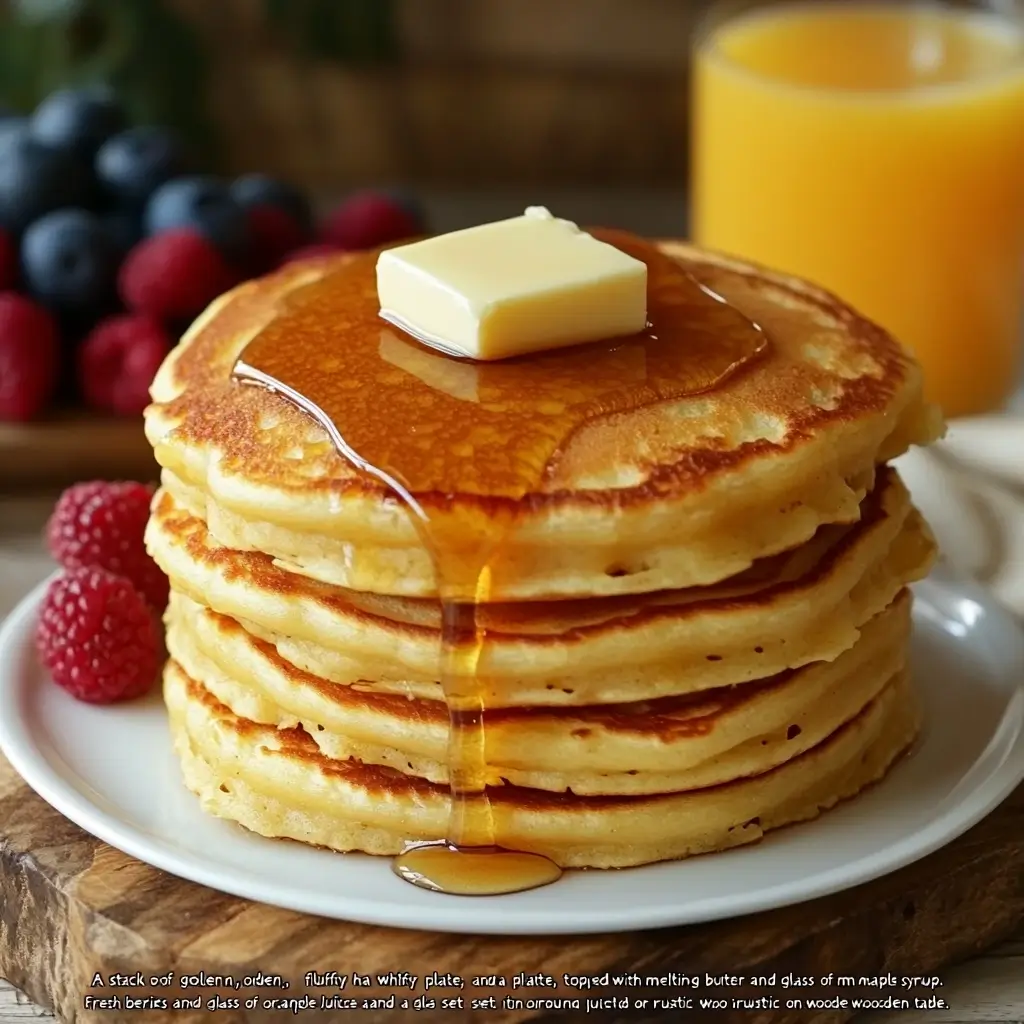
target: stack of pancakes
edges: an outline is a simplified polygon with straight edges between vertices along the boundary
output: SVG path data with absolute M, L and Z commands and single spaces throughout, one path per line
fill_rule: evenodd
M 669 242 L 664 247 L 765 329 L 772 341 L 767 355 L 708 393 L 595 419 L 573 434 L 502 544 L 495 602 L 478 609 L 486 635 L 477 670 L 484 697 L 487 777 L 498 845 L 545 854 L 562 866 L 621 867 L 711 851 L 755 840 L 771 828 L 810 818 L 881 777 L 917 735 L 920 717 L 907 669 L 911 583 L 927 573 L 935 551 L 931 536 L 888 460 L 942 431 L 937 414 L 922 401 L 918 366 L 892 339 L 831 296 L 805 283 Z M 164 693 L 185 781 L 208 811 L 260 833 L 338 849 L 396 855 L 411 841 L 444 839 L 448 822 L 448 717 L 441 686 L 440 608 L 433 565 L 404 503 L 342 458 L 319 426 L 276 394 L 232 380 L 234 360 L 295 290 L 337 269 L 344 256 L 288 267 L 223 296 L 196 322 L 155 379 L 145 427 L 164 472 L 146 535 L 149 550 L 171 580 Z

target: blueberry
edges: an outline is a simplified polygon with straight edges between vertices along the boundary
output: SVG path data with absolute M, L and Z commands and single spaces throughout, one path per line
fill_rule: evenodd
M 292 217 L 305 233 L 312 234 L 312 214 L 309 201 L 305 194 L 292 184 L 276 179 L 264 174 L 254 173 L 237 178 L 231 187 L 231 195 L 241 206 L 247 209 L 254 206 L 267 205 L 281 209 Z
M 143 235 L 141 220 L 134 212 L 126 210 L 117 210 L 103 215 L 102 222 L 105 230 L 117 253 L 123 257 L 140 241 Z
M 108 90 L 100 88 L 61 90 L 53 93 L 40 103 L 32 117 L 31 130 L 36 139 L 49 145 L 71 148 L 83 158 L 91 160 L 101 144 L 124 127 L 125 115 L 115 96 Z
M 232 197 L 227 186 L 218 179 L 207 176 L 186 176 L 166 182 L 155 191 L 146 205 L 144 223 L 147 234 L 152 235 L 175 229 L 193 229 L 203 235 L 229 259 L 236 259 L 244 256 L 247 240 L 247 224 L 245 211 Z
M 21 248 L 22 271 L 30 292 L 44 303 L 57 309 L 73 311 L 98 308 L 108 301 L 113 291 L 118 263 L 118 253 L 102 222 L 95 214 L 83 209 L 68 208 L 51 212 L 30 225 L 24 235 Z
M 28 135 L 29 127 L 29 119 L 21 116 L 4 117 L 0 122 L 0 152 L 4 149 L 10 140 Z
M 385 190 L 386 195 L 398 206 L 411 216 L 414 221 L 425 231 L 427 219 L 422 203 L 416 195 L 411 191 L 399 188 Z
M 26 132 L 16 130 L 0 139 L 0 226 L 16 234 L 43 215 L 59 207 L 88 205 L 92 197 L 92 176 L 70 150 L 43 145 Z
M 183 148 L 175 135 L 170 131 L 156 127 L 142 126 L 124 131 L 108 139 L 98 150 L 95 163 L 96 177 L 107 195 L 125 205 L 134 207 L 144 203 L 159 186 L 183 172 L 185 163 Z

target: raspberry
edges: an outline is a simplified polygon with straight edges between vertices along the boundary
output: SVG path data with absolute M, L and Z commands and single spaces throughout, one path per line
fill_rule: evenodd
M 328 243 L 318 243 L 300 247 L 287 253 L 281 261 L 281 266 L 289 263 L 323 258 L 335 255 L 342 251 L 339 247 Z
M 17 248 L 8 232 L 0 228 L 0 290 L 13 289 L 18 276 L 18 255 Z
M 187 175 L 167 180 L 152 193 L 146 203 L 144 214 L 144 224 L 148 235 L 153 236 L 184 230 L 199 233 L 230 260 L 244 258 L 248 241 L 248 230 L 244 207 L 232 197 L 228 184 L 216 177 L 208 175 Z
M 121 268 L 118 280 L 118 288 L 125 305 L 135 312 L 146 313 L 161 319 L 190 319 L 202 312 L 210 302 L 239 282 L 239 277 L 213 244 L 196 231 L 189 229 L 167 231 L 141 241 L 130 251 Z
M 125 416 L 141 414 L 149 402 L 149 388 L 158 369 L 172 346 L 171 339 L 160 322 L 149 316 L 128 314 L 109 317 L 101 321 L 84 339 L 78 351 L 78 376 L 81 393 L 88 404 L 97 409 Z
M 331 213 L 323 224 L 321 233 L 323 240 L 345 249 L 354 250 L 366 249 L 423 233 L 421 226 L 410 210 L 389 196 L 378 192 L 368 191 L 353 194 Z
M 245 210 L 258 206 L 270 206 L 285 212 L 300 227 L 304 235 L 310 234 L 312 222 L 312 212 L 309 199 L 306 194 L 292 183 L 260 173 L 250 173 L 237 178 L 230 187 L 231 198 Z
M 152 687 L 159 667 L 160 645 L 153 615 L 141 596 L 127 580 L 103 569 L 82 567 L 67 570 L 49 584 L 41 609 L 36 634 L 36 643 L 40 658 L 55 682 L 78 699 L 92 704 L 108 704 L 140 696 Z
M 4 291 L 0 296 L 0 420 L 27 421 L 43 411 L 52 398 L 57 385 L 59 341 L 56 323 L 47 311 L 22 295 Z
M 302 245 L 306 238 L 305 233 L 297 222 L 283 210 L 269 205 L 257 205 L 246 211 L 248 221 L 253 270 L 258 273 L 271 269 L 279 263 L 284 255 Z
M 144 543 L 144 533 L 154 489 L 151 485 L 135 482 L 90 481 L 74 485 L 63 492 L 50 517 L 46 530 L 47 545 L 53 558 L 66 568 L 94 567 L 104 569 L 129 580 L 155 611 L 162 611 L 167 603 L 169 581 L 146 551 Z

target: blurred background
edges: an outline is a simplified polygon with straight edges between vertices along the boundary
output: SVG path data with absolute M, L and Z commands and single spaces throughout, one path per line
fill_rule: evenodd
M 0 0 L 0 490 L 89 476 L 140 476 L 153 470 L 139 424 L 152 374 L 188 324 L 217 293 L 291 259 L 464 227 L 546 205 L 558 216 L 663 237 L 686 237 L 820 282 L 896 333 L 924 362 L 932 394 L 952 417 L 999 412 L 1012 400 L 1018 382 L 1024 261 L 1024 5 L 1018 0 L 890 0 L 885 17 L 867 0 L 845 0 L 796 9 L 791 0 Z
M 549 204 L 559 216 L 657 235 L 685 235 L 689 50 L 693 24 L 704 4 L 685 0 L 171 0 L 0 0 L 0 296 L 0 489 L 71 475 L 136 475 L 151 464 L 137 425 L 149 376 L 189 320 L 232 279 L 261 273 L 307 245 L 358 248 L 412 233 L 449 230 L 521 212 L 527 204 Z M 202 226 L 231 267 L 206 266 L 207 288 L 183 297 L 125 295 L 126 263 L 141 241 L 168 228 Z M 167 178 L 217 176 L 225 189 L 254 172 L 273 180 L 251 183 L 244 204 L 282 207 L 304 224 L 261 223 L 258 245 L 240 243 L 223 193 L 203 186 L 148 224 L 146 202 Z M 57 339 L 52 369 L 42 365 L 38 312 L 3 296 L 12 291 L 50 313 Z M 183 250 L 150 254 L 148 265 L 203 260 Z M 117 317 L 154 313 L 163 332 Z M 127 143 L 111 155 L 99 144 L 128 130 Z M 3 338 L 8 321 L 27 337 L 20 345 Z M 35 146 L 39 142 L 76 158 L 56 161 Z M 109 91 L 106 105 L 81 99 L 100 87 Z M 60 212 L 70 207 L 88 212 L 73 223 Z M 96 237 L 98 220 L 115 249 Z M 204 210 L 190 220 L 188 205 Z
M 214 167 L 227 175 L 257 169 L 283 176 L 313 191 L 329 193 L 358 184 L 398 181 L 438 187 L 535 184 L 680 186 L 686 167 L 687 58 L 691 28 L 703 4 L 689 0 L 119 0 L 6 0 L 0 37 L 0 97 L 25 112 L 57 86 L 103 80 L 114 82 L 136 120 L 172 125 Z

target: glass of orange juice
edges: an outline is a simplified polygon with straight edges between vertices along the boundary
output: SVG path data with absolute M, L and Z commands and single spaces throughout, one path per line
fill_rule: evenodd
M 691 221 L 696 242 L 819 282 L 880 323 L 917 354 L 925 369 L 928 392 L 950 417 L 998 409 L 1018 384 L 1024 290 L 1024 22 L 1014 16 L 1015 0 L 964 3 L 885 0 L 780 0 L 714 4 L 698 36 L 694 64 L 692 131 Z

